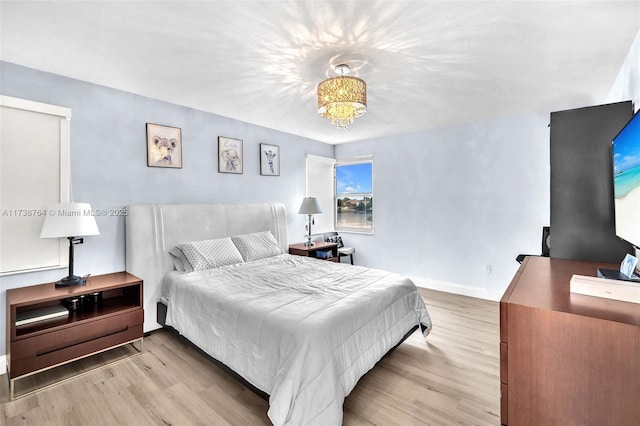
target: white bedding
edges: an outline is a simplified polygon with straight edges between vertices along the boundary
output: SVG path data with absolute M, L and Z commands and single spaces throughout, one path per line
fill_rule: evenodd
M 275 425 L 341 425 L 344 399 L 363 375 L 414 326 L 420 324 L 425 337 L 431 329 L 431 322 L 425 306 L 414 284 L 408 279 L 389 272 L 283 254 L 269 258 L 190 273 L 170 273 L 164 287 L 169 300 L 166 322 L 210 355 L 230 367 L 259 389 L 270 394 L 268 416 Z

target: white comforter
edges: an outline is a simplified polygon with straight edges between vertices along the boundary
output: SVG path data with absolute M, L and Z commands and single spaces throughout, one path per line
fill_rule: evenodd
M 420 324 L 424 336 L 430 331 L 431 322 L 425 306 L 415 286 L 409 279 L 383 271 L 284 254 L 274 257 L 215 269 L 182 274 L 172 273 L 168 292 L 169 302 L 167 323 L 213 357 L 227 365 L 255 386 L 270 395 L 268 416 L 275 425 L 341 425 L 344 399 L 363 375 L 415 325 Z

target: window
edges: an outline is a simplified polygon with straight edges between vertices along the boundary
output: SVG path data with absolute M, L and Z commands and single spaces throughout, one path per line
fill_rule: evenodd
M 372 177 L 373 161 L 371 157 L 365 159 L 346 161 L 338 161 L 335 166 L 335 230 L 369 233 L 373 233 L 373 200 Z
M 2 122 L 0 129 L 0 229 L 0 275 L 66 266 L 68 261 L 68 241 L 61 239 L 43 239 L 39 238 L 47 207 L 55 203 L 68 202 L 70 198 L 70 127 L 71 109 L 4 96 L 0 96 L 0 114 Z

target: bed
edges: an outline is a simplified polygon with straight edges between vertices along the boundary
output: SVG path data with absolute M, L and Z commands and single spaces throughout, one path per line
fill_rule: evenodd
M 156 304 L 159 300 L 166 311 L 166 323 L 207 354 L 227 366 L 259 390 L 269 395 L 268 416 L 275 425 L 341 425 L 343 401 L 361 377 L 417 326 L 425 337 L 431 329 L 431 319 L 414 284 L 403 276 L 379 270 L 289 255 L 285 209 L 283 204 L 138 204 L 130 206 L 126 222 L 127 271 L 144 279 L 145 332 L 158 328 Z M 182 271 L 186 255 L 187 269 Z

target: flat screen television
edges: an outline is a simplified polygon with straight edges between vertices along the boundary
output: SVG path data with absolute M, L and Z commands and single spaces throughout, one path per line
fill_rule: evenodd
M 616 136 L 613 140 L 613 180 L 616 236 L 630 243 L 640 249 L 640 110 L 632 118 Z

